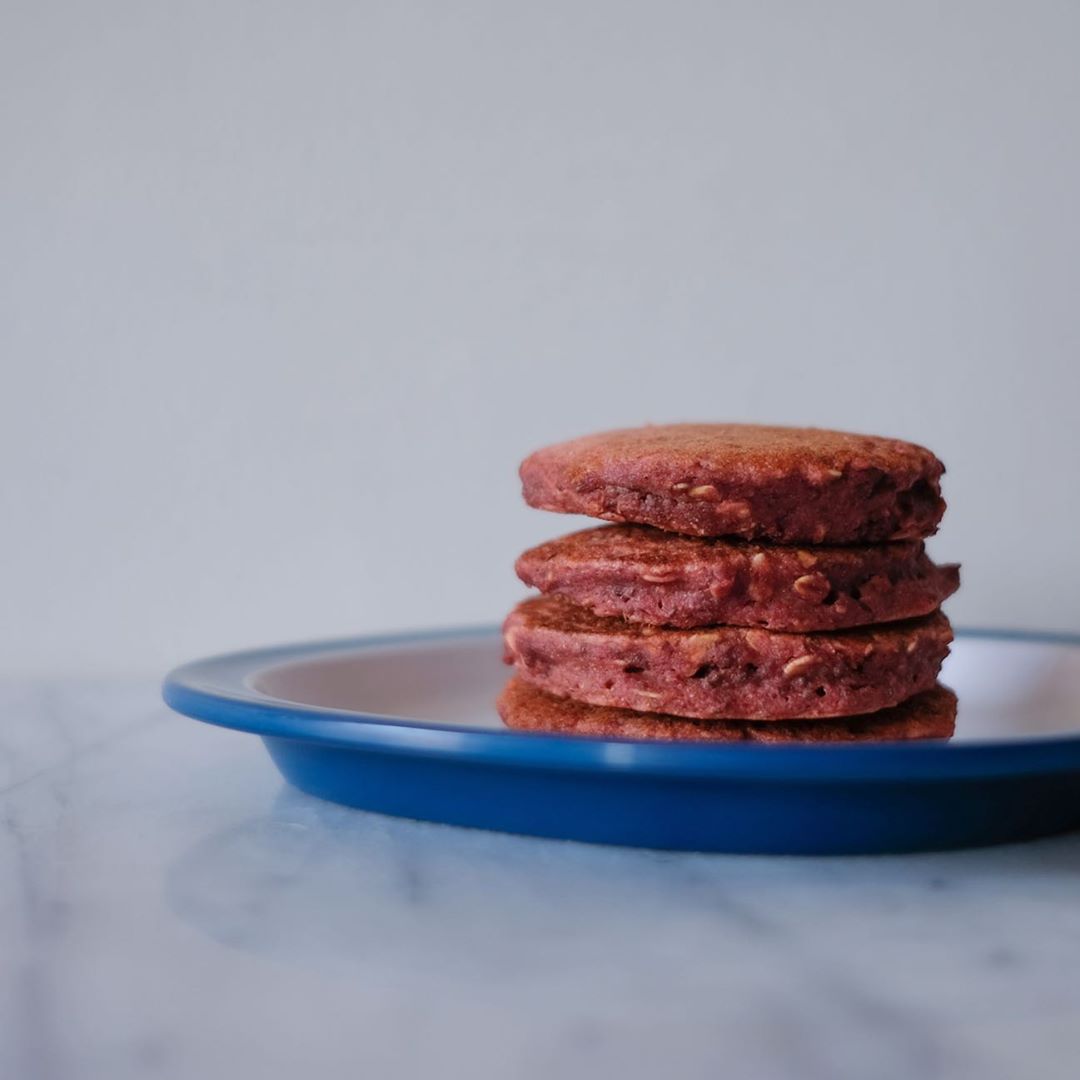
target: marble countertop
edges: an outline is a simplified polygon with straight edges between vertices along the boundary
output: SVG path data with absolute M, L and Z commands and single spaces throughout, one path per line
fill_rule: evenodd
M 510 837 L 381 817 L 324 804 L 284 786 L 257 740 L 172 715 L 158 702 L 155 682 L 25 682 L 0 686 L 0 1076 L 28 1080 L 256 1077 L 499 1078 L 648 1077 L 831 1080 L 1071 1078 L 1080 1073 L 1080 835 L 982 851 L 874 858 L 758 858 L 652 853 Z

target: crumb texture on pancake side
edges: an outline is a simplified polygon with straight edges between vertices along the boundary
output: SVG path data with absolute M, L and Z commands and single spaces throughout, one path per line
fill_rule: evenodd
M 703 719 L 729 718 L 767 720 L 855 715 L 889 707 L 933 686 L 952 639 L 949 621 L 939 612 L 919 619 L 845 631 L 805 634 L 726 626 L 693 630 L 667 629 L 601 617 L 559 596 L 541 596 L 520 603 L 504 622 L 505 658 L 527 682 L 547 691 L 587 703 Z
M 564 596 L 598 614 L 644 623 L 686 628 L 716 625 L 758 626 L 781 631 L 831 630 L 907 619 L 932 613 L 959 586 L 959 566 L 934 564 L 920 540 L 840 547 L 777 546 L 736 540 L 687 537 L 640 525 L 607 525 L 572 533 L 525 551 L 515 563 L 520 580 L 546 593 Z

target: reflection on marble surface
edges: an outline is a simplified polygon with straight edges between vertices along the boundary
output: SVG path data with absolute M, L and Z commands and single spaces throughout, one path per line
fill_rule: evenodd
M 379 817 L 322 803 L 283 787 L 257 740 L 169 715 L 148 683 L 7 686 L 0 696 L 0 1076 L 49 1080 L 208 1077 L 580 1077 L 898 1078 L 1072 1078 L 1080 1050 L 1080 836 L 990 850 L 897 857 L 824 859 L 683 855 L 612 849 L 495 835 Z

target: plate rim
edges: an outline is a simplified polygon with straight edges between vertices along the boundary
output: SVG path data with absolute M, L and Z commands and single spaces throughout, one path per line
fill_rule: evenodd
M 912 781 L 1060 773 L 1080 770 L 1080 734 L 1036 736 L 1026 739 L 986 739 L 954 743 L 938 740 L 845 744 L 679 743 L 486 729 L 292 702 L 255 689 L 248 680 L 266 668 L 292 659 L 498 636 L 497 623 L 314 640 L 233 651 L 197 659 L 170 670 L 162 683 L 162 698 L 171 709 L 185 716 L 233 730 L 348 750 L 451 759 L 463 763 L 546 770 L 644 774 L 669 777 L 793 781 Z M 958 628 L 955 637 L 1080 646 L 1080 632 Z

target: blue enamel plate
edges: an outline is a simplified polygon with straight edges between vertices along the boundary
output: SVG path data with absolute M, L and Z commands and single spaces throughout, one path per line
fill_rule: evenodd
M 941 678 L 960 695 L 957 735 L 952 741 L 847 745 L 674 744 L 518 733 L 503 729 L 493 702 L 507 675 L 497 631 L 486 629 L 338 641 L 251 651 L 199 661 L 172 671 L 164 685 L 165 701 L 185 716 L 260 735 L 285 779 L 308 794 L 391 815 L 539 836 L 653 848 L 762 853 L 867 853 L 938 849 L 1012 841 L 1080 828 L 1080 637 L 961 631 Z

